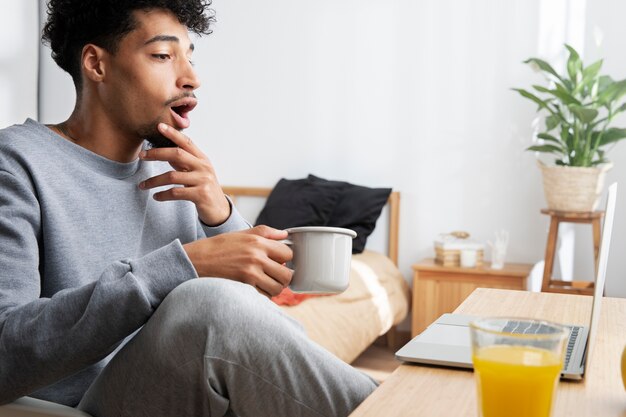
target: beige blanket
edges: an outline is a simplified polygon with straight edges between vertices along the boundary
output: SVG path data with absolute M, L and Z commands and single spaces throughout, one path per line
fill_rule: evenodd
M 391 327 L 404 319 L 408 313 L 409 301 L 408 286 L 401 273 L 389 258 L 382 254 L 366 250 L 363 254 L 353 255 L 349 288 L 341 294 L 309 299 L 294 307 L 280 307 L 304 326 L 310 338 L 327 349 L 346 362 L 350 363 L 381 335 L 387 332 Z

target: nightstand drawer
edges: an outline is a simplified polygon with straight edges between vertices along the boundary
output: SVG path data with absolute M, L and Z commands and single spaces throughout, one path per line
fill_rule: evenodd
M 493 270 L 488 263 L 480 267 L 473 268 L 445 267 L 434 263 L 433 259 L 427 259 L 417 264 L 413 265 L 414 275 L 413 279 L 412 332 L 413 337 L 421 332 L 442 314 L 453 312 L 477 287 L 525 290 L 527 285 L 527 278 L 532 268 L 532 264 L 505 264 L 503 269 Z

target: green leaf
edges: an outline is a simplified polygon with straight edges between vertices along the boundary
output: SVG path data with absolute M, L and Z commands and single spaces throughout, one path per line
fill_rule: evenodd
M 608 128 L 602 136 L 601 141 L 599 147 L 604 146 L 610 143 L 614 143 L 626 138 L 626 129 L 622 128 Z
M 596 96 L 597 98 L 599 87 L 599 83 L 597 78 L 595 79 L 594 79 L 591 85 L 591 87 L 589 91 L 589 95 L 595 100 Z
M 567 64 L 567 68 L 570 79 L 577 84 L 582 81 L 582 70 L 583 66 L 579 54 L 569 45 L 565 44 L 565 47 L 569 50 L 570 54 Z
M 598 77 L 598 93 L 602 93 L 604 91 L 611 85 L 615 82 L 614 81 L 610 76 L 603 75 L 603 76 Z
M 542 133 L 537 134 L 537 137 L 544 140 L 554 142 L 560 145 L 561 143 L 561 141 L 552 135 L 544 132 Z
M 577 99 L 568 91 L 564 87 L 558 83 L 555 84 L 556 90 L 551 90 L 551 94 L 552 94 L 561 100 L 564 104 L 568 105 L 572 104 L 581 105 L 581 102 Z
M 516 91 L 524 97 L 529 99 L 539 105 L 539 108 L 548 108 L 547 106 L 547 102 L 538 97 L 531 93 L 523 89 L 513 88 L 514 91 Z
M 545 145 L 536 145 L 528 147 L 526 150 L 530 151 L 534 151 L 548 153 L 553 153 L 562 154 L 563 150 L 559 147 L 553 145 L 547 144 L 543 144 Z
M 622 80 L 620 81 L 611 83 L 601 92 L 599 94 L 597 102 L 602 105 L 608 106 L 615 101 L 622 97 L 626 92 L 626 80 Z
M 532 87 L 537 91 L 541 93 L 549 93 L 552 91 L 551 90 L 545 87 L 537 85 L 533 85 Z M 554 101 L 554 98 L 552 97 L 540 97 L 542 101 L 543 101 L 547 104 L 548 104 Z
M 597 95 L 598 83 L 598 73 L 602 65 L 603 61 L 599 60 L 585 68 L 583 70 L 582 80 L 574 92 L 574 94 L 580 94 L 584 97 L 589 96 L 595 97 Z
M 613 110 L 613 116 L 626 110 L 626 103 L 622 103 L 618 108 Z
M 596 146 L 597 148 L 597 143 L 600 136 L 600 135 L 604 133 L 601 131 L 593 131 L 591 135 L 591 146 L 595 148 Z
M 561 127 L 560 138 L 561 136 L 561 141 L 566 144 L 566 148 L 569 150 L 573 147 L 573 136 L 570 131 L 569 126 L 563 125 Z
M 545 93 L 549 93 L 551 90 L 545 87 L 538 85 L 533 85 L 532 87 L 539 92 Z
M 608 162 L 608 160 L 604 157 L 605 153 L 603 150 L 599 149 L 598 148 L 596 152 L 597 158 L 595 161 L 592 161 L 591 166 L 595 166 L 600 164 Z
M 625 93 L 626 95 L 626 79 L 616 82 L 615 84 L 619 85 L 615 94 L 612 98 L 613 98 L 613 101 L 618 101 Z
M 545 122 L 547 131 L 551 131 L 552 130 L 559 125 L 560 120 L 558 116 L 554 115 L 551 115 L 546 118 Z
M 572 92 L 574 90 L 574 86 L 570 80 L 565 79 L 560 80 L 562 81 L 563 85 L 568 92 Z
M 570 105 L 569 108 L 576 118 L 585 124 L 592 122 L 598 115 L 598 110 L 594 109 L 587 108 L 577 105 Z
M 525 63 L 537 65 L 541 70 L 550 74 L 557 78 L 559 80 L 563 81 L 561 77 L 558 74 L 552 67 L 550 64 L 543 60 L 536 58 L 530 58 L 523 62 Z
M 598 156 L 599 159 L 605 161 L 604 154 L 605 156 L 605 154 L 604 150 L 600 149 L 599 148 L 596 152 Z
M 603 59 L 601 59 L 583 69 L 583 83 L 587 83 L 592 80 L 596 78 L 601 68 L 603 63 Z

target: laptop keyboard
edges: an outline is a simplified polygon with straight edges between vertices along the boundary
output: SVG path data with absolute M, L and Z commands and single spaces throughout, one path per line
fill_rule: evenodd
M 532 323 L 517 321 L 508 321 L 506 325 L 503 329 L 503 332 L 515 333 L 520 334 L 543 334 L 550 333 L 551 327 L 540 323 Z
M 528 324 L 528 322 L 508 321 L 502 332 L 506 332 L 522 334 L 543 334 L 550 333 L 550 327 L 539 323 Z M 581 327 L 577 326 L 566 326 L 570 330 L 563 370 L 568 368 L 570 360 L 576 340 L 580 331 Z
M 566 350 L 566 353 L 564 365 L 563 369 L 567 370 L 569 365 L 570 359 L 573 351 L 574 345 L 580 331 L 581 327 L 576 326 L 572 326 L 571 328 L 570 326 L 570 333 L 568 343 Z

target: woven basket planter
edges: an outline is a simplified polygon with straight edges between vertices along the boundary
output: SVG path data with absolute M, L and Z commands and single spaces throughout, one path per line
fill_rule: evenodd
M 603 189 L 606 172 L 612 167 L 611 163 L 596 167 L 549 166 L 539 162 L 543 178 L 544 192 L 549 209 L 560 211 L 588 212 L 596 209 L 598 205 Z

